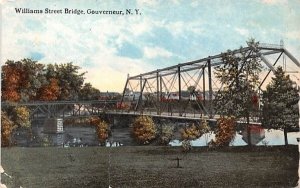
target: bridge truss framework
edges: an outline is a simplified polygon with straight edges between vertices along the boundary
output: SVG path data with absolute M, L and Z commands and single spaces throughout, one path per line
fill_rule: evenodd
M 222 86 L 213 73 L 215 67 L 223 64 L 222 57 L 224 53 L 222 53 L 197 60 L 184 63 L 133 76 L 127 78 L 123 91 L 121 104 L 127 102 L 132 110 L 142 113 L 145 111 L 156 111 L 157 115 L 166 112 L 171 115 L 177 112 L 180 116 L 189 111 L 197 109 L 199 113 L 209 116 L 211 118 L 215 115 L 212 102 L 217 92 L 221 90 Z M 288 65 L 293 67 L 293 73 L 299 73 L 300 69 L 300 63 L 290 52 L 281 45 L 259 44 L 258 47 L 249 45 L 232 51 L 235 56 L 238 56 L 244 53 L 258 58 L 264 70 L 260 76 L 261 78 L 258 90 L 262 91 L 265 86 L 268 82 L 269 77 L 273 74 L 282 59 L 283 65 L 284 66 Z M 191 99 L 191 96 L 185 98 L 187 91 L 190 86 L 201 92 L 202 96 L 201 100 Z M 171 96 L 175 94 L 175 98 Z M 190 107 L 194 105 L 194 109 Z

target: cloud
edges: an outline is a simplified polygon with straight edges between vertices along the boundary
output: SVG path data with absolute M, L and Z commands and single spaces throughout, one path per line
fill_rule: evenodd
M 92 83 L 101 90 L 109 90 L 122 91 L 127 73 L 133 75 L 176 64 L 205 57 L 244 45 L 250 34 L 254 34 L 255 38 L 263 42 L 278 42 L 283 36 L 287 49 L 293 49 L 291 53 L 297 53 L 300 48 L 299 26 L 296 24 L 300 17 L 298 9 L 300 2 L 290 1 L 288 6 L 273 6 L 262 5 L 261 1 L 254 1 L 235 3 L 226 2 L 221 4 L 195 1 L 186 2 L 182 1 L 141 0 L 133 1 L 91 1 L 87 2 L 79 0 L 76 6 L 69 1 L 58 1 L 54 3 L 49 1 L 29 1 L 6 2 L 2 9 L 2 38 L 2 55 L 4 61 L 8 59 L 17 60 L 27 57 L 38 59 L 43 63 L 62 63 L 71 62 L 82 67 L 83 71 L 88 70 L 86 81 Z M 142 16 L 82 15 L 32 15 L 28 14 L 18 15 L 14 13 L 14 7 L 30 7 L 42 9 L 46 7 L 58 9 L 68 7 L 83 9 L 91 8 L 98 9 L 111 9 L 138 8 L 142 12 Z M 263 1 L 263 3 L 275 5 L 277 1 Z M 222 9 L 222 5 L 227 6 Z
M 172 56 L 173 54 L 170 52 L 162 48 L 158 47 L 145 47 L 144 49 L 144 53 L 145 57 L 150 59 L 162 57 L 166 57 L 167 58 Z
M 270 5 L 279 4 L 287 3 L 289 1 L 285 0 L 262 0 L 262 3 Z
M 235 31 L 239 33 L 240 35 L 248 37 L 249 35 L 249 31 L 247 29 L 243 28 L 235 28 Z

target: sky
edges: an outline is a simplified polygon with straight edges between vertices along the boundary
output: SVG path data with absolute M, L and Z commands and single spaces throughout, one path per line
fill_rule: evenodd
M 82 67 L 82 72 L 87 71 L 85 80 L 102 91 L 122 91 L 128 74 L 133 75 L 202 58 L 242 46 L 246 46 L 246 41 L 251 38 L 264 43 L 277 44 L 283 39 L 286 48 L 299 60 L 300 56 L 300 0 L 168 0 L 110 0 L 62 0 L 58 1 L 40 0 L 1 0 L 1 63 L 5 63 L 7 59 L 16 61 L 25 58 L 31 58 L 45 64 L 52 63 L 66 63 L 71 62 Z M 115 10 L 138 9 L 141 14 L 125 15 L 57 14 L 17 14 L 14 8 L 43 9 L 80 9 L 86 12 L 87 9 L 100 10 Z

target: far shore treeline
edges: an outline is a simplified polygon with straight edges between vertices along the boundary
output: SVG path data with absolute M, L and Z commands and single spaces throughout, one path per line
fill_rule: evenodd
M 92 86 L 90 83 L 84 83 L 85 76 L 85 72 L 80 72 L 80 67 L 72 64 L 74 63 L 54 64 L 48 64 L 46 65 L 30 59 L 23 59 L 19 61 L 7 60 L 5 64 L 2 67 L 2 78 L 1 82 L 2 86 L 2 101 L 20 102 L 33 101 L 75 100 L 91 100 L 96 99 L 100 96 L 100 91 Z
M 2 65 L 1 87 L 2 101 L 9 102 L 47 101 L 66 100 L 94 100 L 98 99 L 100 95 L 100 91 L 92 86 L 90 83 L 84 83 L 85 79 L 85 72 L 80 71 L 81 68 L 71 63 L 57 64 L 49 64 L 45 65 L 31 59 L 24 59 L 17 61 L 7 60 L 4 65 Z M 31 124 L 30 119 L 30 110 L 25 106 L 7 106 L 1 108 L 1 146 L 9 146 L 11 143 L 11 133 L 17 128 L 25 128 L 30 131 Z

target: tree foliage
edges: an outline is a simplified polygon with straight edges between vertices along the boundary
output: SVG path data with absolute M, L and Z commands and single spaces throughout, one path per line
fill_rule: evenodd
M 274 74 L 275 76 L 267 87 L 265 92 L 263 94 L 263 118 L 262 122 L 264 127 L 269 128 L 279 129 L 283 129 L 285 133 L 285 142 L 287 145 L 287 135 L 286 133 L 288 129 L 294 128 L 298 127 L 299 121 L 299 108 L 298 103 L 299 97 L 297 88 L 294 85 L 292 81 L 289 77 L 289 75 L 286 75 L 283 70 L 282 67 L 278 67 L 278 68 Z
M 10 137 L 12 132 L 15 127 L 13 123 L 9 118 L 5 112 L 1 111 L 1 147 L 6 147 L 10 145 Z
M 92 86 L 90 83 L 85 83 L 83 87 L 81 89 L 79 94 L 79 98 L 82 100 L 96 100 L 98 99 L 100 95 L 100 91 L 97 89 L 93 87 Z
M 16 102 L 21 100 L 24 101 L 32 100 L 36 99 L 37 93 L 39 89 L 46 81 L 43 72 L 44 65 L 36 62 L 29 59 L 25 59 L 18 61 L 14 61 L 8 60 L 2 67 L 2 88 L 3 100 Z
M 100 145 L 104 145 L 109 136 L 109 128 L 108 124 L 104 121 L 100 121 L 96 126 L 96 130 L 99 142 L 102 144 Z
M 83 99 L 94 99 L 95 95 L 99 94 L 99 90 L 95 89 L 89 83 L 83 86 L 85 73 L 80 73 L 80 67 L 76 66 L 71 63 L 59 64 L 49 64 L 46 66 L 30 59 L 23 59 L 19 61 L 14 61 L 8 60 L 2 67 L 2 100 L 15 102 L 22 101 L 27 101 L 42 100 L 46 101 L 61 100 L 74 100 L 79 99 L 79 95 Z
M 30 128 L 31 123 L 30 118 L 30 111 L 27 107 L 21 106 L 16 106 L 18 107 L 13 107 L 5 108 L 1 110 L 1 138 L 3 142 L 2 146 L 9 146 L 10 144 L 10 138 L 12 131 L 16 128 L 21 128 L 19 127 L 26 128 Z
M 261 71 L 262 67 L 260 63 L 260 58 L 252 54 L 258 52 L 257 48 L 259 43 L 254 41 L 254 39 L 252 39 L 248 42 L 248 46 L 251 48 L 250 52 L 246 51 L 247 52 L 241 51 L 239 55 L 234 54 L 232 51 L 227 51 L 229 52 L 223 54 L 222 57 L 223 64 L 217 67 L 215 72 L 216 78 L 218 78 L 223 85 L 224 89 L 217 94 L 214 106 L 219 114 L 230 116 L 241 117 L 248 117 L 257 110 L 257 106 L 254 102 L 253 98 L 257 95 L 256 91 L 259 84 L 259 74 Z
M 18 106 L 20 107 L 15 107 L 11 118 L 15 124 L 16 126 L 21 127 L 29 128 L 30 126 L 30 111 L 27 107 L 23 106 Z
M 61 100 L 71 100 L 78 99 L 79 97 L 80 91 L 82 86 L 84 82 L 84 74 L 86 73 L 79 73 L 80 67 L 76 66 L 71 63 L 67 63 L 65 64 L 56 64 L 54 65 L 54 69 L 56 73 L 56 77 L 59 81 L 59 86 L 61 90 L 61 91 L 60 95 L 58 99 Z
M 99 141 L 102 146 L 105 146 L 106 140 L 108 139 L 110 131 L 110 127 L 109 126 L 106 122 L 102 120 L 98 117 L 93 117 L 89 119 L 90 123 L 90 125 L 92 125 L 96 127 L 96 131 L 97 135 Z
M 229 145 L 233 140 L 235 136 L 236 132 L 235 123 L 236 125 L 236 119 L 233 117 L 222 117 L 217 120 L 217 129 L 215 137 L 216 139 L 216 145 L 219 146 L 229 146 Z
M 164 145 L 168 145 L 174 135 L 174 126 L 166 124 L 164 124 L 161 126 L 160 135 L 160 144 Z
M 182 140 L 194 140 L 200 137 L 201 137 L 202 133 L 198 127 L 195 124 L 191 124 L 193 125 L 187 126 L 180 131 Z
M 140 116 L 136 118 L 135 118 L 132 125 L 133 127 L 133 135 L 134 137 L 139 143 L 144 144 L 149 144 L 156 136 L 156 128 L 154 123 L 151 117 L 147 116 Z
M 60 88 L 58 84 L 59 83 L 57 79 L 53 78 L 52 77 L 49 81 L 49 84 L 42 86 L 39 93 L 39 100 L 46 101 L 53 101 L 57 100 L 60 94 Z
M 237 118 L 245 118 L 247 121 L 248 144 L 251 145 L 251 138 L 249 124 L 251 116 L 258 116 L 258 106 L 257 94 L 259 83 L 259 74 L 262 70 L 261 61 L 260 57 L 256 55 L 259 51 L 258 46 L 260 44 L 253 39 L 250 39 L 247 43 L 250 50 L 246 51 L 241 51 L 237 54 L 230 51 L 222 55 L 223 64 L 217 67 L 216 68 L 215 75 L 220 81 L 224 88 L 222 91 L 218 92 L 214 101 L 214 106 L 217 114 L 219 114 L 222 116 L 234 116 Z

